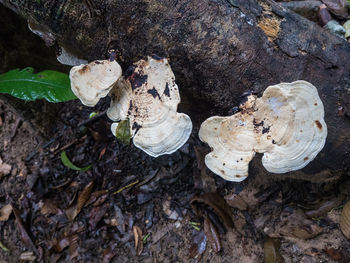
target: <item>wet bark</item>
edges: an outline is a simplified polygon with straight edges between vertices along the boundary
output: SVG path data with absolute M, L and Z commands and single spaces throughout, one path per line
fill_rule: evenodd
M 281 82 L 290 82 L 301 79 L 309 81 L 317 87 L 325 107 L 325 118 L 328 128 L 328 134 L 326 145 L 317 158 L 301 171 L 290 174 L 293 176 L 299 174 L 305 176 L 313 174 L 332 176 L 341 172 L 347 172 L 350 165 L 350 120 L 347 116 L 350 102 L 350 45 L 344 40 L 335 36 L 309 21 L 269 0 L 127 0 L 92 1 L 56 0 L 47 1 L 27 0 L 0 0 L 0 2 L 16 11 L 29 20 L 46 26 L 48 31 L 54 34 L 58 43 L 76 51 L 81 58 L 92 60 L 106 57 L 109 49 L 116 49 L 120 54 L 118 61 L 125 67 L 135 61 L 151 54 L 169 57 L 170 62 L 181 90 L 183 102 L 180 108 L 190 114 L 197 130 L 201 122 L 211 115 L 227 115 L 232 107 L 239 103 L 241 94 L 249 89 L 261 95 L 267 86 Z M 251 168 L 254 173 L 263 173 L 260 162 L 254 161 Z

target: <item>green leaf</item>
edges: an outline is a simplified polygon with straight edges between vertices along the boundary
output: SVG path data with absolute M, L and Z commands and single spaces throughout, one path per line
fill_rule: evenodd
M 116 138 L 121 142 L 124 144 L 129 144 L 130 142 L 131 137 L 130 128 L 130 124 L 128 119 L 126 120 L 124 120 L 120 121 L 116 129 Z
M 61 154 L 61 160 L 64 165 L 69 168 L 73 170 L 82 171 L 86 171 L 90 169 L 92 165 L 89 165 L 85 167 L 81 168 L 78 167 L 73 164 L 69 159 L 65 151 L 64 150 Z
M 0 240 L 0 247 L 3 251 L 8 252 L 9 250 Z
M 0 93 L 6 93 L 21 99 L 28 101 L 32 101 L 43 98 L 50 102 L 62 102 L 76 99 L 76 97 L 71 90 L 69 75 L 56 71 L 46 70 L 33 75 L 33 68 L 28 67 L 22 70 L 16 69 L 12 70 L 0 75 Z

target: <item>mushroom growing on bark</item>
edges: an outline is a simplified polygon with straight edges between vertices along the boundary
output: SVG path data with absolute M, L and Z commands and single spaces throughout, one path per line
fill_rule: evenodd
M 134 145 L 154 157 L 166 154 L 171 154 L 181 147 L 188 139 L 191 133 L 192 125 L 190 118 L 185 114 L 177 112 L 177 106 L 180 101 L 180 97 L 178 87 L 175 82 L 175 77 L 166 58 L 152 57 L 148 57 L 148 61 L 142 60 L 136 62 L 130 70 L 128 76 L 120 78 L 117 83 L 115 88 L 110 93 L 111 99 L 111 106 L 107 112 L 108 117 L 115 121 L 129 119 L 131 131 Z M 118 124 L 112 124 L 112 131 L 114 134 Z
M 108 94 L 122 74 L 122 70 L 119 64 L 114 60 L 113 61 L 107 60 L 97 60 L 87 64 L 73 67 L 70 71 L 71 88 L 73 92 L 81 101 L 84 105 L 92 107 L 98 103 L 99 99 L 104 97 L 108 95 Z
M 262 164 L 271 173 L 285 173 L 303 168 L 314 159 L 324 146 L 327 134 L 327 129 L 324 119 L 324 109 L 316 88 L 311 84 L 305 81 L 296 81 L 292 83 L 283 83 L 268 87 L 264 92 L 262 97 L 258 98 L 254 95 L 248 95 L 240 106 L 240 112 L 228 117 L 212 117 L 203 122 L 200 128 L 199 135 L 201 140 L 208 143 L 213 150 L 205 158 L 205 162 L 209 169 L 226 180 L 240 182 L 248 176 L 248 166 L 255 153 L 263 153 Z

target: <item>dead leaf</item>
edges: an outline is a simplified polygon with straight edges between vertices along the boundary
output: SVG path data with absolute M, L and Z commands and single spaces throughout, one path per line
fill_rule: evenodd
M 89 199 L 85 204 L 84 206 L 86 207 L 92 204 L 96 205 L 97 206 L 101 205 L 104 201 L 107 196 L 108 190 L 100 190 L 92 193 Z M 95 204 L 96 201 L 99 204 Z
M 325 214 L 326 214 L 334 208 L 335 208 L 341 205 L 343 200 L 344 200 L 344 196 L 343 195 L 339 195 L 338 197 L 333 196 L 333 197 L 323 201 L 317 205 L 317 206 L 315 209 L 311 210 L 305 212 L 305 215 L 310 218 L 319 217 Z
M 278 239 L 267 238 L 264 243 L 264 263 L 281 263 L 285 262 L 283 258 L 280 254 L 279 252 L 280 246 L 280 240 Z
M 20 212 L 12 205 L 12 207 L 14 214 L 16 218 L 16 224 L 21 238 L 23 242 L 27 248 L 31 249 L 35 248 L 35 247 L 32 241 L 25 228 L 21 218 L 20 216 Z
M 350 200 L 344 205 L 340 218 L 340 228 L 344 235 L 349 239 L 350 239 Z
M 90 197 L 92 190 L 94 186 L 94 182 L 92 181 L 86 185 L 84 189 L 80 192 L 76 205 L 70 207 L 65 211 L 67 216 L 70 221 L 74 221 L 74 220 L 84 206 L 87 201 Z
M 349 263 L 350 261 L 350 253 L 347 247 L 345 245 L 345 247 L 337 249 L 330 247 L 332 248 L 326 248 L 325 251 L 330 257 L 338 262 L 343 263 Z
M 334 248 L 327 248 L 326 250 L 325 248 L 326 253 L 333 259 L 337 261 L 340 261 L 342 258 L 340 251 Z
M 101 159 L 104 155 L 106 151 L 107 147 L 104 147 L 101 151 L 99 155 L 98 160 L 102 160 Z
M 198 146 L 194 146 L 197 162 L 197 167 L 200 171 L 200 179 L 202 187 L 205 193 L 206 192 L 216 192 L 216 186 L 215 181 L 213 176 L 209 176 L 207 172 L 207 168 L 204 161 L 205 157 L 205 155 L 209 152 L 206 148 Z
M 232 194 L 224 196 L 224 200 L 225 199 L 227 204 L 232 207 L 234 208 L 238 208 L 240 210 L 247 210 L 248 206 L 247 204 L 239 195 L 235 194 Z
M 207 205 L 212 208 L 222 221 L 224 225 L 227 230 L 232 230 L 234 226 L 231 215 L 231 212 L 230 208 L 225 201 L 219 194 L 215 193 L 207 193 L 202 195 L 193 197 L 190 204 L 194 204 L 196 202 L 203 203 Z
M 136 253 L 138 256 L 142 253 L 143 248 L 142 231 L 139 226 L 134 225 L 133 227 L 133 231 L 135 243 L 135 247 Z
M 4 176 L 8 175 L 11 171 L 11 166 L 5 163 L 3 163 L 3 162 L 0 157 L 0 177 L 3 176 Z
M 32 251 L 27 251 L 29 252 L 23 252 L 20 256 L 20 260 L 27 261 L 35 261 L 36 259 L 36 257 Z
M 82 192 L 79 194 L 77 202 L 77 208 L 79 214 L 80 210 L 84 207 L 84 205 L 90 197 L 92 190 L 94 186 L 94 182 L 92 181 L 87 185 L 86 185 Z
M 322 0 L 323 3 L 326 4 L 327 7 L 330 11 L 332 13 L 335 15 L 340 17 L 341 18 L 346 18 L 348 13 L 348 5 L 347 0 Z
M 152 232 L 152 243 L 154 244 L 156 243 L 172 230 L 174 229 L 175 225 L 176 224 L 169 224 L 171 225 L 167 225 L 157 230 L 154 234 Z
M 167 216 L 170 219 L 175 220 L 179 219 L 180 216 L 179 215 L 175 210 L 171 209 L 171 201 L 169 200 L 164 200 L 162 206 L 163 211 Z
M 196 260 L 196 262 L 199 262 L 202 256 L 202 255 L 205 251 L 206 250 L 207 238 L 203 231 L 200 231 L 195 234 L 193 238 L 193 242 L 189 250 L 189 257 Z
M 78 247 L 79 249 L 79 243 L 78 245 L 79 240 L 79 236 L 77 234 L 70 236 L 70 240 L 69 238 L 70 243 L 69 248 L 70 260 L 73 261 L 71 260 L 79 256 Z
M 6 205 L 0 209 L 0 221 L 7 221 L 12 211 L 12 206 L 9 204 Z
M 91 211 L 90 210 L 89 221 L 89 225 L 91 230 L 95 229 L 98 222 L 102 219 L 106 212 L 107 208 L 106 204 L 105 206 L 99 207 L 93 207 Z
M 70 243 L 69 237 L 64 237 L 62 238 L 58 241 L 56 242 L 54 246 L 53 246 L 56 252 L 61 252 L 67 247 L 71 244 Z
M 208 217 L 209 216 L 205 216 L 204 219 L 204 232 L 211 245 L 211 246 L 216 253 L 218 253 L 221 249 L 221 245 L 219 233 L 217 231 L 215 227 L 211 221 Z
M 111 260 L 115 255 L 115 254 L 111 247 L 107 247 L 107 248 L 103 250 L 103 261 L 101 262 L 105 263 L 109 263 Z
M 39 204 L 41 214 L 46 215 L 54 214 L 55 215 L 60 214 L 63 212 L 50 200 L 45 200 L 43 203 L 42 200 Z
M 273 238 L 286 237 L 284 236 L 298 238 L 303 240 L 312 238 L 322 233 L 323 229 L 319 226 L 313 221 L 307 218 L 306 217 L 302 210 L 298 209 L 293 209 L 286 207 L 281 214 L 281 221 L 277 223 L 274 228 L 273 232 L 268 231 L 267 234 Z

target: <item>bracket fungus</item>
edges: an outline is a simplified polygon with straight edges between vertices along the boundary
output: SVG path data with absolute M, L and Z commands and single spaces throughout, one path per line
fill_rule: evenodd
M 175 82 L 175 77 L 166 58 L 148 57 L 148 61 L 142 60 L 135 63 L 130 69 L 126 76 L 119 79 L 114 89 L 110 92 L 111 100 L 111 105 L 107 112 L 108 117 L 114 121 L 129 119 L 130 123 L 130 127 L 134 145 L 153 157 L 157 157 L 164 154 L 171 154 L 181 147 L 188 139 L 191 133 L 192 127 L 192 123 L 190 119 L 186 114 L 177 112 L 177 106 L 180 101 L 180 97 L 178 87 Z M 117 127 L 117 123 L 111 125 L 112 132 L 115 133 Z
M 114 60 L 97 60 L 88 64 L 84 64 L 77 66 L 73 67 L 70 71 L 71 88 L 73 92 L 81 101 L 84 105 L 92 107 L 98 103 L 99 99 L 104 97 L 108 95 L 108 94 L 122 74 L 122 70 L 119 64 Z
M 327 127 L 324 121 L 324 108 L 316 88 L 308 82 L 299 80 L 291 83 L 283 83 L 268 87 L 264 92 L 262 97 L 258 98 L 252 94 L 246 97 L 240 106 L 240 111 L 232 116 L 224 117 L 213 116 L 203 122 L 200 128 L 199 136 L 202 141 L 208 143 L 212 150 L 205 158 L 205 162 L 209 169 L 226 180 L 238 182 L 244 180 L 248 175 L 248 169 L 249 163 L 256 153 L 264 153 L 261 164 L 271 173 L 285 173 L 303 168 L 314 159 L 324 146 L 327 134 Z

